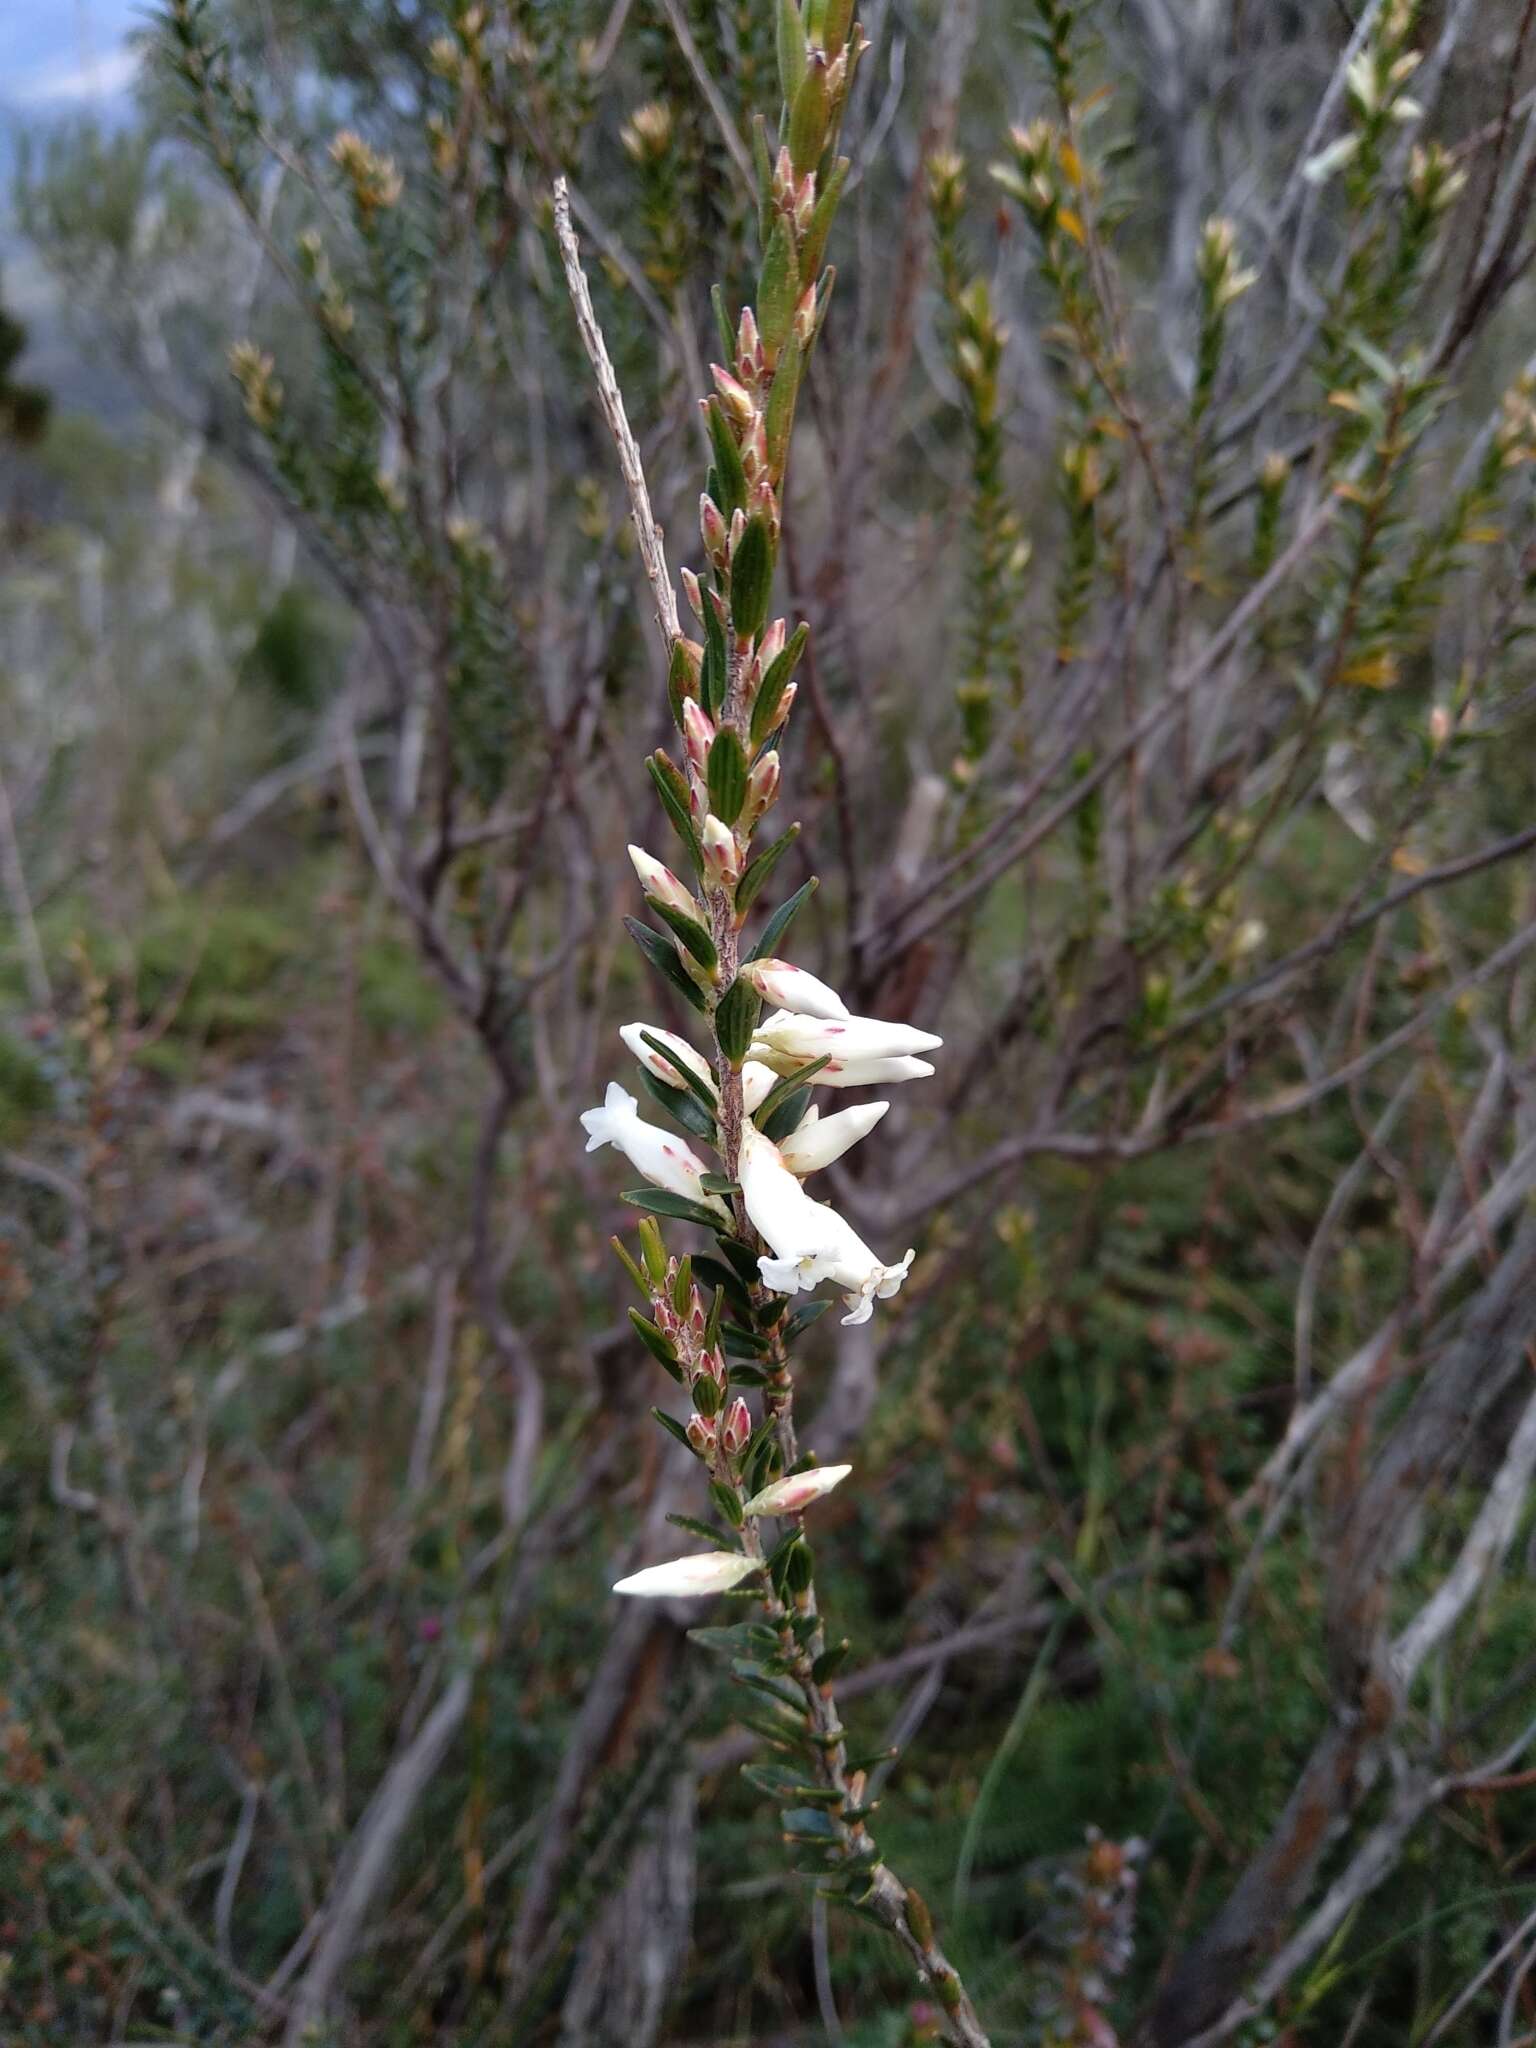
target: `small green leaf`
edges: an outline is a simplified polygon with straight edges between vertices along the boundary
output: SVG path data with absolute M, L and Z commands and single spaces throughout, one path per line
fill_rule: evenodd
M 728 1322 L 723 1325 L 722 1338 L 727 1357 L 744 1357 L 751 1359 L 763 1357 L 771 1352 L 771 1343 L 754 1331 L 734 1322 Z
M 818 1685 L 825 1684 L 841 1667 L 850 1652 L 851 1644 L 846 1638 L 830 1646 L 815 1659 L 812 1666 L 812 1677 Z
M 685 1376 L 678 1366 L 675 1349 L 663 1333 L 634 1307 L 629 1307 L 628 1313 L 634 1328 L 652 1354 L 679 1384 L 685 1383 Z
M 642 1029 L 640 1036 L 647 1048 L 667 1061 L 669 1066 L 679 1077 L 679 1081 L 707 1113 L 713 1126 L 716 1103 L 714 1096 L 708 1086 L 689 1064 L 680 1061 L 667 1045 L 654 1034 Z
M 766 624 L 774 573 L 773 547 L 766 521 L 755 513 L 748 521 L 732 556 L 730 591 L 733 629 L 739 640 L 754 640 Z
M 767 1385 L 770 1374 L 751 1363 L 733 1358 L 731 1362 L 731 1381 L 733 1388 L 757 1389 Z
M 707 1012 L 707 1004 L 703 993 L 684 967 L 671 943 L 636 919 L 626 916 L 624 922 L 636 944 L 660 975 L 686 1000 L 702 1012 Z
M 797 0 L 778 0 L 776 28 L 777 59 L 781 93 L 785 106 L 793 106 L 806 70 L 807 58 L 805 33 Z
M 771 1118 L 776 1111 L 794 1092 L 811 1081 L 830 1061 L 831 1055 L 823 1055 L 812 1061 L 805 1063 L 789 1075 L 780 1077 L 762 1100 L 754 1114 L 754 1120 L 760 1128 L 764 1128 L 764 1118 Z
M 693 1096 L 683 1089 L 672 1087 L 645 1067 L 641 1067 L 641 1080 L 653 1100 L 688 1132 L 713 1144 L 717 1142 L 718 1135 L 713 1115 L 704 1111 Z
M 800 345 L 791 327 L 778 358 L 769 395 L 764 421 L 770 471 L 776 476 L 782 473 L 793 423 L 803 360 Z
M 797 179 L 816 167 L 826 143 L 830 110 L 827 82 L 827 71 L 824 59 L 812 57 L 791 104 L 788 143 L 793 168 Z
M 675 724 L 681 729 L 683 722 L 683 704 L 686 699 L 696 694 L 697 682 L 684 638 L 680 636 L 671 643 L 667 683 L 669 702 Z
M 826 10 L 821 41 L 829 57 L 835 59 L 847 42 L 855 10 L 855 0 L 826 0 Z
M 721 494 L 717 499 L 727 523 L 736 509 L 746 510 L 748 487 L 740 450 L 718 396 L 711 396 L 707 406 L 707 422 L 711 446 Z M 735 344 L 730 344 L 726 359 L 728 365 L 732 359 Z
M 696 872 L 702 871 L 702 847 L 692 817 L 688 799 L 688 787 L 679 770 L 663 752 L 659 751 L 647 758 L 646 765 L 668 819 L 689 852 Z
M 719 1511 L 732 1528 L 741 1529 L 745 1519 L 740 1498 L 735 1489 L 721 1481 L 715 1480 L 710 1483 L 709 1491 Z
M 734 899 L 737 910 L 744 913 L 751 905 L 783 855 L 798 836 L 801 828 L 798 822 L 791 825 L 786 832 L 750 864 L 737 886 Z
M 754 748 L 762 745 L 777 724 L 780 703 L 808 642 L 809 626 L 803 622 L 798 625 L 785 646 L 765 672 L 753 703 L 749 737 Z
M 732 1681 L 749 1688 L 762 1696 L 787 1708 L 803 1710 L 803 1697 L 795 1687 L 766 1673 L 754 1664 L 738 1661 L 733 1664 Z
M 734 1068 L 739 1070 L 747 1054 L 761 1011 L 761 998 L 748 982 L 737 979 L 721 998 L 715 1010 L 715 1027 L 721 1050 Z
M 813 876 L 782 905 L 774 912 L 747 958 L 748 962 L 759 959 L 775 957 L 778 944 L 799 912 L 818 886 L 818 879 Z
M 621 1192 L 621 1198 L 625 1203 L 650 1213 L 686 1220 L 713 1230 L 718 1228 L 719 1218 L 714 1212 L 685 1196 L 668 1189 L 647 1188 Z
M 717 717 L 724 702 L 729 678 L 728 657 L 723 627 L 713 597 L 706 596 L 704 606 L 705 649 L 700 678 L 700 703 L 711 718 Z
M 666 923 L 693 957 L 707 970 L 711 971 L 718 965 L 718 953 L 712 935 L 701 923 L 654 897 L 646 896 L 648 907 Z
M 844 1833 L 839 1824 L 829 1812 L 819 1807 L 803 1806 L 781 1812 L 780 1821 L 784 1833 L 792 1839 L 841 1843 Z
M 682 1514 L 670 1513 L 665 1517 L 669 1523 L 705 1540 L 714 1548 L 731 1555 L 741 1555 L 740 1546 L 727 1538 L 719 1530 L 704 1522 Z
M 655 1421 L 693 1455 L 698 1455 L 689 1441 L 684 1426 L 660 1408 L 653 1407 L 650 1412 Z M 728 1549 L 733 1547 L 721 1541 L 716 1532 L 705 1530 L 715 1546 L 722 1549 Z
M 746 757 L 739 738 L 731 727 L 720 728 L 710 748 L 707 765 L 707 785 L 711 812 L 727 825 L 734 825 L 740 814 L 746 796 L 748 772 Z M 759 522 L 754 521 L 747 529 L 748 535 Z
M 752 154 L 757 186 L 758 212 L 758 237 L 760 246 L 766 246 L 769 236 L 772 217 L 772 189 L 773 167 L 766 122 L 762 113 L 758 112 L 752 118 Z
M 749 1287 L 757 1284 L 760 1276 L 757 1261 L 758 1255 L 748 1246 L 729 1234 L 728 1230 L 717 1226 L 716 1235 L 718 1245 L 736 1271 L 741 1284 Z
M 795 1308 L 785 1321 L 782 1332 L 782 1339 L 786 1346 L 793 1343 L 802 1333 L 831 1308 L 832 1304 L 826 1297 L 803 1304 Z
M 733 365 L 736 346 L 735 335 L 728 315 L 722 286 L 717 282 L 711 288 L 710 299 L 717 325 L 722 364 L 728 368 Z
M 797 1130 L 811 1104 L 811 1090 L 798 1089 L 778 1106 L 770 1117 L 759 1123 L 764 1135 L 777 1145 Z
M 759 279 L 756 315 L 764 347 L 770 359 L 776 359 L 790 332 L 800 290 L 800 275 L 790 226 L 784 215 L 776 215 L 765 253 Z

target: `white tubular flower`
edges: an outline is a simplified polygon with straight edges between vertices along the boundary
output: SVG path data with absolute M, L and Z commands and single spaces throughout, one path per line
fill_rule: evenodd
M 704 1191 L 700 1183 L 706 1168 L 686 1143 L 639 1118 L 637 1099 L 616 1082 L 609 1083 L 603 1105 L 583 1112 L 580 1120 L 588 1135 L 588 1153 L 608 1142 L 625 1155 L 648 1182 L 702 1204 L 727 1221 L 729 1213 L 722 1201 Z
M 780 1077 L 773 1068 L 761 1062 L 748 1059 L 742 1068 L 743 1099 L 745 1112 L 749 1116 L 755 1112 Z
M 836 1019 L 799 1015 L 780 1009 L 759 1023 L 752 1050 L 757 1058 L 804 1061 L 827 1055 L 843 1063 L 911 1057 L 941 1046 L 942 1038 L 902 1023 L 852 1016 Z
M 684 1085 L 681 1080 L 681 1069 L 687 1068 L 713 1092 L 716 1088 L 716 1077 L 706 1058 L 683 1038 L 656 1025 L 638 1021 L 620 1028 L 621 1038 L 634 1057 L 656 1077 L 673 1086 Z M 645 1044 L 642 1033 L 666 1047 L 673 1064 Z
M 775 1481 L 743 1504 L 743 1512 L 749 1516 L 784 1516 L 797 1513 L 835 1488 L 853 1470 L 850 1464 L 827 1467 L 817 1467 Z
M 707 922 L 705 914 L 694 896 L 672 870 L 638 846 L 630 845 L 627 850 L 643 890 L 647 895 L 677 912 L 701 922 Z
M 796 1131 L 779 1143 L 781 1160 L 793 1175 L 803 1176 L 829 1166 L 870 1132 L 888 1112 L 889 1104 L 885 1100 L 845 1109 L 823 1119 L 817 1116 L 813 1107 Z
M 738 1175 L 748 1216 L 772 1250 L 758 1259 L 763 1283 L 777 1293 L 809 1291 L 825 1279 L 842 1289 L 851 1312 L 842 1320 L 849 1325 L 868 1321 L 875 1299 L 892 1297 L 900 1288 L 915 1254 L 910 1249 L 898 1266 L 884 1266 L 835 1210 L 808 1197 L 781 1159 L 778 1149 L 749 1123 L 743 1129 Z
M 847 1006 L 833 988 L 805 970 L 781 959 L 771 958 L 751 961 L 741 969 L 741 976 L 766 1000 L 793 1014 L 824 1020 L 843 1020 L 851 1017 Z
M 935 1069 L 930 1062 L 914 1057 L 887 1059 L 853 1060 L 833 1060 L 812 1077 L 812 1085 L 839 1088 L 870 1086 L 884 1087 L 933 1076 Z
M 762 1568 L 759 1561 L 733 1553 L 711 1551 L 687 1556 L 644 1569 L 615 1583 L 612 1590 L 619 1594 L 654 1598 L 703 1596 L 726 1591 Z

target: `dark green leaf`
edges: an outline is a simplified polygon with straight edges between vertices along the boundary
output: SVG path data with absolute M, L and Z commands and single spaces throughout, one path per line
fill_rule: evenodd
M 752 1331 L 739 1324 L 727 1323 L 723 1325 L 722 1339 L 727 1356 L 733 1359 L 741 1357 L 755 1359 L 768 1355 L 771 1350 L 771 1343 Z
M 757 1654 L 766 1648 L 770 1651 L 777 1646 L 773 1632 L 761 1623 L 746 1622 L 725 1626 L 701 1627 L 687 1631 L 688 1639 L 709 1652 L 731 1658 Z
M 751 960 L 775 956 L 778 943 L 785 934 L 793 920 L 818 886 L 818 879 L 813 876 L 783 904 L 774 912 L 747 958 Z
M 697 1455 L 689 1441 L 684 1426 L 673 1417 L 659 1408 L 653 1407 L 650 1412 L 659 1425 L 693 1455 Z M 721 1548 L 730 1547 L 721 1543 L 718 1537 L 712 1535 L 712 1540 Z
M 675 1347 L 656 1325 L 631 1306 L 628 1310 L 629 1317 L 636 1331 L 652 1354 L 681 1385 L 684 1377 L 678 1366 Z
M 774 729 L 780 703 L 804 651 L 809 635 L 809 626 L 802 621 L 764 675 L 753 703 L 750 727 L 750 740 L 754 747 L 760 746 Z
M 711 812 L 727 825 L 735 825 L 746 797 L 748 768 L 744 750 L 735 731 L 727 726 L 721 728 L 711 745 L 707 765 L 707 785 Z M 754 521 L 747 528 L 748 533 L 761 522 Z
M 811 1090 L 798 1088 L 794 1093 L 786 1097 L 766 1120 L 761 1120 L 759 1126 L 770 1140 L 777 1144 L 797 1130 L 811 1104 Z
M 705 1112 L 692 1095 L 680 1088 L 674 1088 L 642 1066 L 641 1079 L 652 1099 L 687 1131 L 714 1144 L 718 1136 L 713 1116 Z
M 668 818 L 689 852 L 696 872 L 702 871 L 702 848 L 690 810 L 687 785 L 680 772 L 665 754 L 658 751 L 647 759 L 646 765 Z
M 717 1225 L 716 1235 L 718 1245 L 735 1271 L 741 1284 L 748 1287 L 756 1285 L 760 1278 L 757 1255 L 751 1248 Z
M 690 1221 L 710 1229 L 718 1229 L 719 1219 L 711 1210 L 672 1190 L 656 1188 L 623 1191 L 621 1200 L 647 1212 Z
M 731 1362 L 731 1383 L 733 1388 L 756 1389 L 768 1384 L 769 1374 L 755 1365 L 733 1358 Z
M 741 1501 L 734 1488 L 718 1480 L 710 1481 L 710 1494 L 723 1518 L 735 1529 L 740 1529 L 745 1524 Z
M 761 998 L 749 983 L 738 978 L 720 1000 L 715 1011 L 715 1027 L 721 1049 L 734 1068 L 739 1068 L 746 1057 L 761 1011 Z
M 793 1839 L 841 1843 L 844 1834 L 839 1824 L 830 1813 L 819 1807 L 803 1806 L 781 1812 L 780 1821 L 784 1833 Z
M 812 1664 L 812 1675 L 817 1685 L 824 1684 L 840 1669 L 851 1649 L 851 1643 L 845 1639 L 827 1648 Z
M 707 422 L 712 451 L 720 488 L 719 504 L 728 525 L 734 510 L 746 510 L 748 487 L 740 450 L 718 396 L 711 396 L 707 408 Z M 732 358 L 728 353 L 726 360 L 728 366 Z
M 667 688 L 674 724 L 681 728 L 683 721 L 683 702 L 697 693 L 697 679 L 694 672 L 692 658 L 688 652 L 683 638 L 679 636 L 672 644 L 669 660 Z
M 647 904 L 670 928 L 693 957 L 707 970 L 713 970 L 718 963 L 718 952 L 710 932 L 701 923 L 654 897 L 646 896 Z
M 681 962 L 672 943 L 636 919 L 626 916 L 624 922 L 636 944 L 660 975 L 692 1006 L 707 1014 L 707 1005 L 704 995 Z
M 730 589 L 733 630 L 739 640 L 754 640 L 765 626 L 772 591 L 774 564 L 773 546 L 766 520 L 758 513 L 749 518 L 732 555 Z
M 754 1113 L 754 1120 L 760 1128 L 764 1128 L 764 1119 L 771 1119 L 783 1103 L 830 1063 L 831 1055 L 823 1055 L 798 1067 L 794 1072 L 777 1080 Z
M 782 1333 L 783 1340 L 786 1345 L 793 1343 L 800 1334 L 823 1315 L 833 1305 L 827 1298 L 810 1301 L 797 1307 L 785 1321 Z
M 742 913 L 749 909 L 784 853 L 798 836 L 801 828 L 798 821 L 751 863 L 742 876 L 735 893 L 735 907 Z
M 704 657 L 701 670 L 700 689 L 700 702 L 711 718 L 717 717 L 724 702 L 728 684 L 728 658 L 723 628 L 713 597 L 707 594 L 704 603 Z
M 664 1042 L 652 1033 L 641 1030 L 641 1039 L 648 1049 L 665 1059 L 674 1072 L 678 1074 L 681 1083 L 707 1113 L 713 1127 L 715 1107 L 715 1099 L 705 1082 L 691 1067 L 677 1058 Z
M 685 1515 L 669 1513 L 666 1518 L 669 1523 L 709 1543 L 711 1547 L 731 1555 L 741 1555 L 740 1547 L 710 1525 Z M 686 1431 L 683 1439 L 686 1443 Z

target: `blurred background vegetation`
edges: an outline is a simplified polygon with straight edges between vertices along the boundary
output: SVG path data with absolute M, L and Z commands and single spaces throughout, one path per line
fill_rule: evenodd
M 843 1710 L 867 1750 L 900 1749 L 883 1791 L 881 1846 L 931 1903 L 998 2043 L 1482 2044 L 1536 2039 L 1536 1788 L 1513 1746 L 1536 1707 L 1536 1534 L 1518 1425 L 1536 1341 L 1532 1105 L 1531 257 L 1536 39 L 1527 5 L 870 0 L 829 321 L 801 420 L 780 601 L 812 624 L 785 875 L 822 877 L 799 955 L 864 1008 L 944 1031 L 945 1072 L 882 1126 L 882 1162 L 837 1187 L 888 1257 L 917 1242 L 914 1281 L 868 1332 L 819 1327 L 805 1347 L 810 1442 L 858 1469 L 818 1521 L 823 1598 L 853 1644 Z M 739 1700 L 673 1614 L 613 1613 L 616 1570 L 658 1554 L 678 1480 L 645 1417 L 666 1390 L 633 1346 L 607 1239 L 626 1219 L 575 1124 L 623 1062 L 614 1027 L 660 1010 L 622 936 L 629 838 L 671 857 L 641 764 L 669 726 L 626 509 L 561 284 L 547 199 L 562 170 L 675 565 L 690 559 L 715 283 L 734 310 L 757 273 L 752 115 L 779 119 L 773 8 L 761 0 L 179 0 L 129 45 L 122 99 L 84 115 L 12 102 L 9 255 L 26 307 L 0 327 L 0 2040 L 31 2048 L 115 2042 L 914 2044 L 939 2025 L 875 1930 L 816 1910 L 740 1767 Z M 1251 2012 L 1205 2035 L 1375 1840 L 1386 1860 Z M 1394 1692 L 1404 1634 L 1470 1558 L 1448 1626 Z M 1235 1930 L 1254 1872 L 1270 1919 Z

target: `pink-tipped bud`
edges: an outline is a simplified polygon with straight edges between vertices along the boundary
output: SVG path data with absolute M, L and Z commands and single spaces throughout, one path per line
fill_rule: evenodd
M 643 890 L 647 896 L 688 917 L 703 921 L 701 909 L 692 893 L 666 865 L 637 846 L 629 845 L 628 852 Z
M 1429 726 L 1431 744 L 1436 751 L 1442 748 L 1450 738 L 1453 728 L 1452 716 L 1448 708 L 1442 704 L 1437 704 L 1431 711 Z
M 695 1412 L 691 1414 L 686 1427 L 686 1433 L 690 1446 L 702 1457 L 707 1457 L 714 1446 L 716 1437 L 716 1423 Z
M 733 557 L 745 531 L 746 517 L 744 510 L 738 507 L 733 514 L 729 531 L 728 554 Z
M 726 525 L 720 510 L 706 492 L 700 499 L 700 534 L 706 551 L 716 562 L 722 558 L 726 544 Z
M 720 1424 L 719 1433 L 720 1444 L 727 1456 L 734 1458 L 743 1450 L 751 1434 L 751 1417 L 745 1400 L 738 1396 L 726 1412 Z
M 686 755 L 690 767 L 699 778 L 705 777 L 709 752 L 716 736 L 715 724 L 695 698 L 685 700 L 683 708 L 683 733 Z
M 795 184 L 792 160 L 787 146 L 781 146 L 774 168 L 772 182 L 772 199 L 780 205 L 792 200 Z
M 683 567 L 680 572 L 681 579 L 687 600 L 695 615 L 702 621 L 704 616 L 702 593 L 697 575 L 689 567 Z
M 750 771 L 741 821 L 742 829 L 749 831 L 776 799 L 780 781 L 780 760 L 776 750 L 770 750 L 759 758 Z
M 758 656 L 761 668 L 765 671 L 783 650 L 786 640 L 786 621 L 780 617 L 773 620 L 766 628 L 759 643 Z
M 724 890 L 733 893 L 741 875 L 741 862 L 734 832 L 712 813 L 705 817 L 701 833 L 705 885 L 712 891 Z
M 747 425 L 756 417 L 756 408 L 752 397 L 741 382 L 720 365 L 712 363 L 711 370 L 715 385 L 727 413 L 738 425 Z
M 701 1343 L 706 1332 L 707 1322 L 702 1303 L 695 1289 L 695 1297 L 690 1309 L 689 1320 L 690 1333 L 695 1343 Z
M 810 225 L 816 202 L 816 181 L 814 171 L 807 171 L 794 197 L 793 212 L 794 223 L 798 232 L 803 235 Z
M 767 474 L 768 468 L 768 447 L 764 422 L 761 417 L 755 417 L 742 443 L 741 450 L 744 470 L 749 482 Z
M 737 337 L 738 369 L 743 380 L 757 376 L 763 367 L 760 335 L 752 307 L 748 306 L 743 311 L 740 318 Z
M 701 1368 L 723 1389 L 728 1383 L 728 1373 L 723 1351 L 717 1346 L 701 1356 Z
M 786 686 L 780 700 L 776 723 L 781 726 L 788 721 L 798 690 L 798 681 L 792 679 Z
M 814 336 L 816 323 L 816 290 L 813 283 L 807 287 L 797 302 L 793 322 L 795 338 L 802 350 L 809 346 Z

